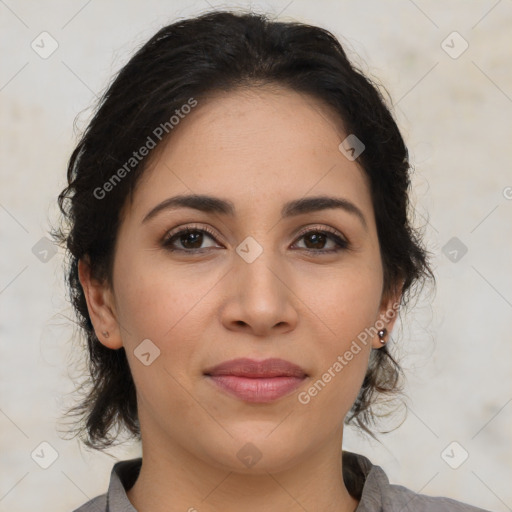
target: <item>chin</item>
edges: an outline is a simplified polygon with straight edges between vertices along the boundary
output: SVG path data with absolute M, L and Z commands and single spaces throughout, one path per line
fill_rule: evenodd
M 221 439 L 212 440 L 211 444 L 205 448 L 205 457 L 201 458 L 224 470 L 242 474 L 260 474 L 275 473 L 289 469 L 299 462 L 306 445 L 310 443 L 312 439 L 299 439 L 293 433 L 283 428 L 280 432 L 274 431 L 277 422 L 259 422 L 255 425 L 246 423 L 227 429 L 233 437 L 225 436 Z M 212 446 L 216 447 L 212 452 Z

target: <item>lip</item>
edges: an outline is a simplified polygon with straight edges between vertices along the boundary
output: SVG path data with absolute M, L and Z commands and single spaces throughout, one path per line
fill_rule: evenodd
M 221 363 L 204 371 L 204 375 L 214 384 L 223 391 L 244 401 L 259 403 L 266 403 L 274 401 L 289 394 L 302 384 L 308 375 L 301 367 L 283 359 L 272 358 L 261 361 L 247 358 L 240 358 Z

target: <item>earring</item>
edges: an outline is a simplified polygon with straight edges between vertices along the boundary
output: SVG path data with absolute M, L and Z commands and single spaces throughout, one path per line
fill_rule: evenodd
M 103 331 L 102 333 L 105 338 L 108 338 L 109 336 L 109 332 L 107 331 Z
M 386 344 L 386 340 L 383 338 L 385 337 L 387 333 L 387 329 L 384 328 L 384 329 L 378 331 L 379 340 L 383 345 Z

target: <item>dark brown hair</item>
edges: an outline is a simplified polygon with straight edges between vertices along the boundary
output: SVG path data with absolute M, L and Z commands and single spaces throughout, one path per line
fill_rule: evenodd
M 328 30 L 300 23 L 271 21 L 263 14 L 217 11 L 171 24 L 161 29 L 141 47 L 117 75 L 100 100 L 95 113 L 70 158 L 67 171 L 68 185 L 59 195 L 58 203 L 64 217 L 62 225 L 51 233 L 67 250 L 67 278 L 71 300 L 87 342 L 89 375 L 84 399 L 70 411 L 80 417 L 77 430 L 87 445 L 99 449 L 112 445 L 121 429 L 140 438 L 135 388 L 124 349 L 112 350 L 101 344 L 95 335 L 78 275 L 78 260 L 87 257 L 94 277 L 111 283 L 114 247 L 123 207 L 131 197 L 147 162 L 147 158 L 132 162 L 133 152 L 145 145 L 158 127 L 166 127 L 170 137 L 169 118 L 192 98 L 199 101 L 211 93 L 264 84 L 283 86 L 321 101 L 339 117 L 348 134 L 353 134 L 366 146 L 357 160 L 369 179 L 384 270 L 384 293 L 402 289 L 402 307 L 407 304 L 413 286 L 433 276 L 418 231 L 411 226 L 409 201 L 410 169 L 407 149 L 397 126 L 377 86 L 350 62 L 339 41 Z M 373 435 L 369 428 L 375 418 L 372 406 L 379 393 L 392 394 L 399 390 L 400 367 L 385 347 L 371 351 L 370 364 L 358 397 L 346 419 Z M 102 197 L 106 182 L 110 182 L 107 200 Z M 115 173 L 123 179 L 111 182 Z

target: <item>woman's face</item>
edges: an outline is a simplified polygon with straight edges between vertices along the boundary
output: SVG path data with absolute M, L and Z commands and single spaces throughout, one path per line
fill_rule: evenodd
M 312 98 L 291 91 L 267 88 L 218 94 L 199 105 L 173 129 L 172 136 L 145 172 L 123 214 L 115 252 L 112 290 L 102 289 L 105 303 L 89 308 L 99 339 L 112 349 L 124 346 L 135 382 L 144 449 L 149 453 L 165 449 L 223 468 L 238 471 L 279 471 L 335 446 L 340 447 L 344 419 L 361 388 L 371 349 L 381 347 L 377 335 L 361 336 L 391 307 L 393 300 L 382 301 L 383 272 L 369 185 L 363 171 L 338 148 L 347 135 L 329 111 Z M 218 364 L 239 358 L 250 358 L 257 363 L 270 358 L 279 358 L 301 368 L 293 376 L 280 366 L 271 366 L 276 372 L 257 376 L 258 366 L 241 365 L 216 374 L 209 371 Z M 213 200 L 187 206 L 164 206 L 172 197 L 210 196 Z M 307 202 L 320 195 L 338 200 L 340 207 L 323 207 L 321 202 Z M 174 235 L 187 227 L 191 233 Z M 109 330 L 108 340 L 100 333 Z M 393 322 L 385 324 L 390 332 Z

